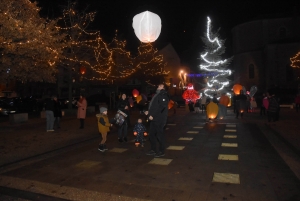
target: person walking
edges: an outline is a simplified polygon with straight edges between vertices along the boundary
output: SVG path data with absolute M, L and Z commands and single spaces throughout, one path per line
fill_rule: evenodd
M 127 138 L 128 123 L 129 107 L 129 103 L 127 99 L 126 98 L 126 94 L 123 93 L 120 100 L 119 100 L 117 105 L 117 109 L 121 111 L 127 115 L 127 117 L 125 117 L 125 120 L 122 125 L 121 124 L 118 130 L 118 141 L 121 142 L 127 142 L 128 139 Z
M 278 120 L 279 107 L 279 103 L 276 97 L 275 98 L 275 94 L 270 93 L 269 99 L 268 114 L 268 122 L 274 122 Z
M 194 106 L 195 110 L 196 113 L 200 113 L 200 105 L 199 100 L 196 100 L 196 102 Z
M 203 113 L 206 107 L 206 97 L 204 93 L 201 99 L 201 107 L 202 113 Z
M 58 100 L 57 97 L 55 97 L 53 98 L 54 102 L 54 119 L 55 117 L 54 125 L 56 121 L 57 128 L 60 128 L 60 120 L 62 116 L 61 104 Z
M 77 117 L 80 121 L 80 128 L 78 129 L 83 129 L 84 127 L 84 121 L 86 117 L 87 102 L 84 96 L 82 95 L 80 95 L 80 98 L 77 103 L 78 110 L 77 113 Z
M 236 118 L 238 119 L 240 113 L 241 117 L 242 118 L 243 118 L 243 114 L 247 111 L 248 107 L 247 106 L 247 97 L 248 96 L 244 95 L 243 90 L 240 90 L 240 94 L 236 96 L 235 100 L 236 110 Z
M 108 150 L 105 143 L 106 143 L 107 135 L 107 134 L 110 130 L 110 128 L 112 125 L 109 121 L 107 114 L 107 108 L 105 107 L 100 107 L 100 114 L 98 114 L 96 115 L 98 122 L 98 128 L 100 135 L 101 133 L 102 139 L 99 145 L 98 150 L 102 152 Z
M 161 157 L 165 155 L 165 135 L 163 130 L 167 120 L 168 112 L 168 104 L 169 100 L 167 92 L 165 89 L 165 85 L 163 84 L 159 84 L 156 93 L 153 97 L 149 105 L 148 111 L 145 111 L 145 114 L 148 115 L 150 122 L 149 137 L 151 145 L 151 150 L 145 154 L 149 155 L 153 155 L 156 157 Z M 159 151 L 157 151 L 157 140 L 159 144 Z
M 46 131 L 48 132 L 52 132 L 55 130 L 53 129 L 54 123 L 54 104 L 53 97 L 51 98 L 46 99 L 45 105 L 46 121 Z
M 220 96 L 218 107 L 219 105 L 219 115 L 218 115 L 220 119 L 223 119 L 227 114 L 227 107 L 230 101 L 229 97 L 225 95 L 227 94 L 223 93 L 222 92 L 221 98 Z

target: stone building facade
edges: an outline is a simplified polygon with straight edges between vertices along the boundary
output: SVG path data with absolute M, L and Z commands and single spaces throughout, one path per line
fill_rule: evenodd
M 256 85 L 262 91 L 278 86 L 283 87 L 295 87 L 299 81 L 300 72 L 290 66 L 291 64 L 290 58 L 300 51 L 300 18 L 295 17 L 293 18 L 267 19 L 253 21 L 241 24 L 233 28 L 232 32 L 233 36 L 233 47 L 234 59 L 233 63 L 234 71 L 234 83 L 238 83 L 245 86 L 248 91 L 252 85 Z

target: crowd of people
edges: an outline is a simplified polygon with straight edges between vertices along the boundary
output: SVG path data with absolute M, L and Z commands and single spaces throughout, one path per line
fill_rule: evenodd
M 107 135 L 113 125 L 118 126 L 118 141 L 121 143 L 125 143 L 129 140 L 127 136 L 129 127 L 133 127 L 133 132 L 136 138 L 134 145 L 144 147 L 145 138 L 143 137 L 149 134 L 151 149 L 145 154 L 157 157 L 161 157 L 165 155 L 165 141 L 164 128 L 167 122 L 169 97 L 164 84 L 160 84 L 148 105 L 143 107 L 139 106 L 140 115 L 133 126 L 131 125 L 130 118 L 130 109 L 133 104 L 133 100 L 132 97 L 127 98 L 125 93 L 121 94 L 120 98 L 116 106 L 117 112 L 116 116 L 112 119 L 108 119 L 108 110 L 105 106 L 99 108 L 100 113 L 96 115 L 98 124 L 98 130 L 101 135 L 101 140 L 99 143 L 98 151 L 104 152 L 108 150 L 106 145 Z M 271 91 L 255 98 L 245 94 L 242 89 L 239 95 L 233 96 L 231 100 L 224 92 L 219 98 L 215 93 L 212 98 L 204 95 L 200 99 L 195 102 L 189 102 L 188 107 L 191 112 L 206 114 L 207 106 L 212 102 L 218 106 L 218 116 L 215 118 L 222 119 L 227 115 L 227 108 L 231 103 L 236 118 L 243 117 L 245 113 L 254 112 L 256 108 L 260 109 L 259 114 L 262 116 L 267 116 L 268 122 L 273 122 L 278 121 L 280 108 L 279 99 Z M 60 126 L 60 120 L 63 115 L 60 103 L 54 95 L 51 99 L 47 99 L 45 106 L 46 120 L 47 118 L 46 129 L 47 132 L 54 131 L 54 127 L 59 130 Z M 86 116 L 87 104 L 85 97 L 81 95 L 77 103 L 77 116 L 80 125 L 79 129 L 83 129 Z M 300 94 L 295 99 L 296 112 L 298 112 L 300 105 Z M 144 124 L 143 119 L 147 119 L 150 125 L 148 133 Z M 144 114 L 146 118 L 140 116 Z M 209 120 L 208 115 L 206 120 Z

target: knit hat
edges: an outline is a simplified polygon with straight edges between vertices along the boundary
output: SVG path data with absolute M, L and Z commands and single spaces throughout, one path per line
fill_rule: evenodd
M 105 107 L 100 107 L 100 111 L 101 115 L 104 111 L 107 111 L 107 108 Z

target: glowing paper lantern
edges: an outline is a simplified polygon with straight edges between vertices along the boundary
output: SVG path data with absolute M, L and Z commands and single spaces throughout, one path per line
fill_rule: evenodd
M 140 95 L 139 94 L 136 98 L 136 102 L 138 103 L 142 100 L 142 96 Z
M 230 97 L 228 95 L 229 101 L 229 102 L 227 106 L 227 107 L 231 107 L 232 103 L 232 101 Z
M 133 89 L 133 91 L 132 92 L 134 98 L 135 96 L 135 98 L 139 95 L 139 91 L 137 89 Z
M 134 132 L 134 136 L 137 136 L 137 132 Z
M 147 132 L 144 132 L 144 136 L 147 136 L 148 135 Z
M 82 66 L 81 68 L 80 66 L 80 72 L 83 76 L 86 72 L 86 67 Z
M 243 90 L 243 89 L 242 85 L 239 84 L 235 84 L 233 87 L 233 92 L 237 95 L 239 95 L 241 90 Z
M 140 41 L 146 43 L 153 42 L 159 37 L 161 30 L 161 21 L 160 17 L 156 14 L 149 11 L 144 11 L 146 12 L 143 12 L 134 16 L 132 25 L 134 29 L 135 34 Z
M 218 113 L 218 105 L 216 103 L 212 102 L 210 102 L 207 106 L 206 110 L 207 112 L 207 117 L 210 119 L 215 119 L 217 117 Z
M 136 141 L 135 144 L 136 147 L 138 147 L 140 143 Z
M 168 109 L 171 109 L 174 105 L 174 101 L 172 100 L 170 100 L 168 104 Z

